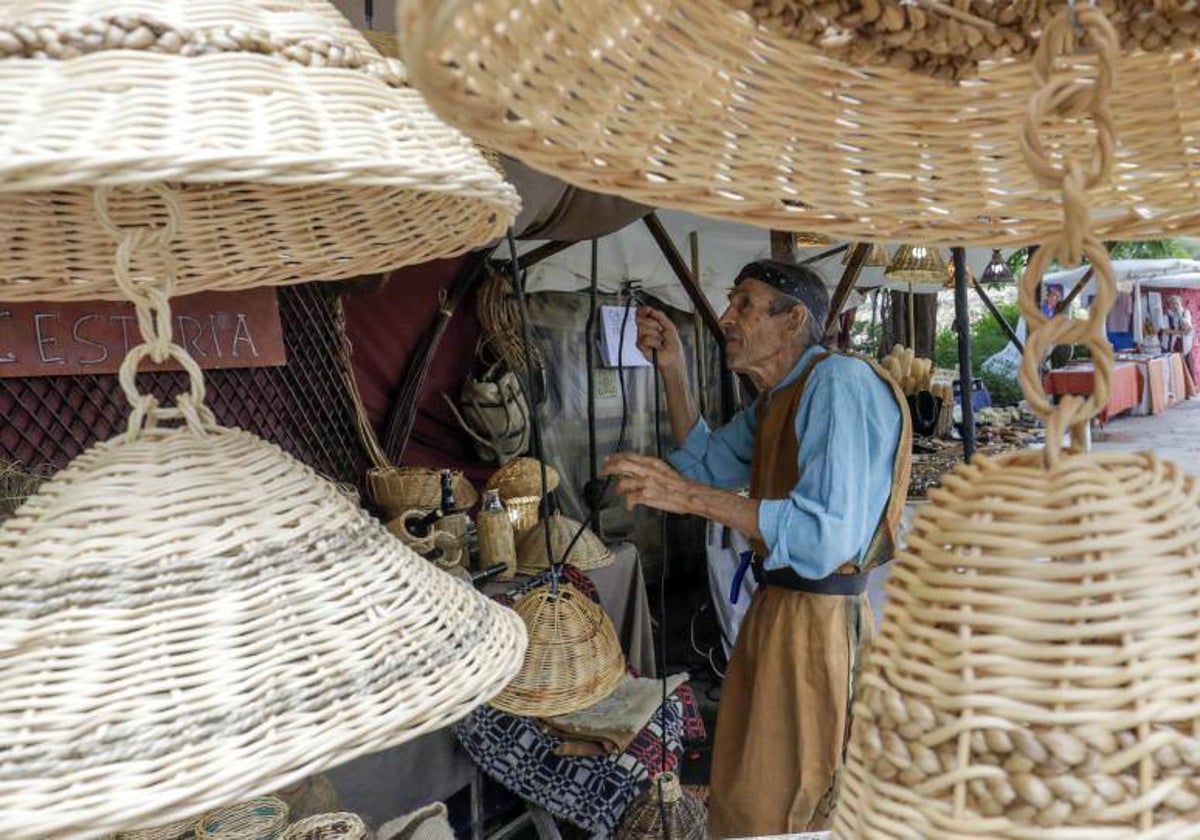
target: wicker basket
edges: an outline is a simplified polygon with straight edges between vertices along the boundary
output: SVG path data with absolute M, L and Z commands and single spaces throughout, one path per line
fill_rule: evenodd
M 282 836 L 288 824 L 288 809 L 284 802 L 274 797 L 263 797 L 219 809 L 204 815 L 196 824 L 196 840 L 276 840 Z
M 193 817 L 160 826 L 126 831 L 108 835 L 104 840 L 195 840 L 197 823 Z
M 242 431 L 208 428 L 203 435 L 162 425 L 95 445 L 44 484 L 0 530 L 0 614 L 8 629 L 0 677 L 0 707 L 21 709 L 29 725 L 6 730 L 10 779 L 0 787 L 0 836 L 7 840 L 90 837 L 201 814 L 228 801 L 232 789 L 251 797 L 279 788 L 279 782 L 406 742 L 418 734 L 451 724 L 499 691 L 524 661 L 525 629 L 517 617 L 414 555 L 337 489 L 278 448 Z M 47 660 L 47 639 L 59 653 Z
M 540 520 L 540 511 L 542 499 L 540 496 L 526 496 L 507 499 L 504 503 L 512 521 L 515 534 L 518 538 L 535 527 Z
M 283 835 L 283 840 L 367 840 L 369 833 L 366 826 L 360 817 L 351 813 L 329 813 L 315 815 L 292 824 Z
M 980 838 L 1193 837 L 1200 822 L 1200 732 L 1196 727 L 1200 685 L 1200 486 L 1179 467 L 1146 454 L 1064 455 L 1049 468 L 1038 451 L 993 458 L 980 457 L 948 474 L 916 516 L 888 586 L 883 630 L 871 649 L 856 697 L 853 731 L 836 819 L 836 837 L 905 840 Z
M 669 207 L 773 229 L 825 233 L 843 239 L 965 245 L 1039 242 L 1061 224 L 1061 205 L 1026 168 L 1017 143 L 1030 92 L 1029 50 L 1044 27 L 1044 12 L 1061 10 L 1066 2 L 840 2 L 788 0 L 401 0 L 400 41 L 411 78 L 437 112 L 485 144 L 573 184 L 659 207 Z M 1117 123 L 1119 171 L 1095 191 L 1097 235 L 1106 240 L 1158 238 L 1200 230 L 1194 185 L 1200 177 L 1193 139 L 1200 131 L 1200 53 L 1188 50 L 1200 28 L 1200 17 L 1191 3 L 1106 2 L 1125 41 L 1110 109 Z M 902 69 L 939 53 L 942 40 L 969 44 L 960 84 Z M 1076 127 L 1062 125 L 1043 141 L 1051 153 L 1078 145 Z M 991 18 L 983 27 L 962 22 L 962 7 Z M 975 78 L 969 62 L 986 59 Z
M 393 517 L 414 509 L 432 510 L 440 507 L 441 501 L 440 471 L 421 467 L 375 467 L 367 472 L 367 484 L 372 501 Z M 453 474 L 455 499 L 459 510 L 469 510 L 478 502 L 478 493 L 468 479 L 456 470 Z
M 496 471 L 487 483 L 487 489 L 496 489 L 506 506 L 510 499 L 518 499 L 528 497 L 542 497 L 541 463 L 535 458 L 521 457 L 513 460 Z M 560 485 L 560 476 L 552 466 L 546 464 L 546 491 L 553 491 Z
M 664 773 L 650 783 L 649 788 L 629 805 L 616 834 L 617 840 L 656 840 L 668 836 L 673 840 L 707 840 L 707 810 L 704 804 L 683 790 L 677 776 L 672 773 Z M 665 810 L 667 825 L 665 830 L 662 818 Z
M 509 713 L 533 717 L 560 715 L 589 707 L 614 691 L 625 673 L 625 660 L 611 620 L 599 605 L 568 583 L 560 582 L 556 595 L 550 584 L 534 589 L 515 603 L 514 609 L 526 626 L 529 642 L 524 662 L 519 673 L 492 702 L 493 706 Z
M 184 3 L 168 0 L 94 4 L 85 0 L 36 0 L 0 5 L 0 218 L 0 239 L 11 244 L 0 267 L 0 300 L 121 298 L 111 274 L 113 242 L 97 216 L 93 188 L 112 188 L 107 202 L 115 225 L 166 224 L 165 208 L 147 201 L 144 187 L 164 182 L 174 184 L 184 208 L 175 231 L 177 293 L 360 276 L 463 252 L 502 233 L 520 205 L 516 195 L 465 137 L 436 120 L 418 92 L 408 88 L 402 63 L 382 58 L 326 0 L 210 0 Z
M 555 514 L 550 518 L 551 546 L 556 563 L 569 563 L 584 571 L 606 567 L 614 561 L 614 555 L 590 529 L 584 527 L 569 556 L 565 556 L 568 547 L 582 526 L 580 522 L 560 514 Z M 545 534 L 539 524 L 522 534 L 517 549 L 517 572 L 524 575 L 534 575 L 548 568 L 551 564 L 546 552 Z

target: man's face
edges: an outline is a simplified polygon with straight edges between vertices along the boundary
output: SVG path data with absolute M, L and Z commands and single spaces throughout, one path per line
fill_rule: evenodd
M 1047 293 L 1047 302 L 1051 307 L 1056 307 L 1061 298 L 1061 295 L 1057 288 L 1050 288 Z
M 1171 298 L 1169 301 L 1169 311 L 1173 314 L 1179 314 L 1182 310 L 1182 301 L 1178 298 Z
M 797 307 L 797 311 L 772 314 L 772 306 L 779 297 L 775 290 L 759 280 L 747 278 L 731 291 L 727 308 L 719 320 L 724 338 L 728 366 L 739 373 L 762 368 L 764 361 L 770 360 L 789 350 L 798 323 L 802 325 L 808 314 L 803 306 Z

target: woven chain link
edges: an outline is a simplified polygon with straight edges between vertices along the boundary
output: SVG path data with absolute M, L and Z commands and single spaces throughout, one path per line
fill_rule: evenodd
M 172 340 L 170 299 L 176 286 L 176 262 L 171 246 L 178 230 L 182 213 L 178 198 L 169 186 L 155 184 L 142 188 L 160 199 L 166 212 L 163 225 L 121 226 L 114 220 L 111 205 L 112 189 L 104 187 L 95 189 L 94 204 L 101 225 L 117 244 L 114 265 L 114 275 L 117 285 L 134 306 L 143 343 L 130 348 L 119 369 L 118 380 L 131 408 L 127 436 L 135 440 L 143 429 L 154 427 L 160 421 L 184 421 L 198 435 L 217 424 L 215 416 L 205 404 L 205 385 L 201 369 L 185 348 Z M 164 406 L 151 394 L 142 394 L 137 387 L 136 378 L 139 365 L 147 358 L 157 365 L 174 359 L 189 376 L 189 389 L 176 397 L 174 406 Z
M 1062 191 L 1063 228 L 1046 239 L 1034 254 L 1020 281 L 1018 303 L 1029 329 L 1019 377 L 1026 400 L 1046 425 L 1046 456 L 1049 464 L 1058 459 L 1064 434 L 1070 430 L 1073 446 L 1083 448 L 1087 423 L 1107 404 L 1114 358 L 1103 327 L 1116 296 L 1115 278 L 1107 249 L 1094 233 L 1086 192 L 1105 182 L 1111 174 L 1116 148 L 1115 127 L 1108 103 L 1115 76 L 1120 37 L 1102 11 L 1094 7 L 1076 8 L 1074 3 L 1047 26 L 1032 63 L 1036 86 L 1020 135 L 1020 148 L 1029 169 L 1042 184 Z M 1080 264 L 1085 256 L 1090 261 L 1096 284 L 1097 295 L 1086 319 L 1071 319 L 1065 311 L 1046 319 L 1036 301 L 1036 293 L 1047 267 L 1055 260 L 1068 267 Z M 1041 362 L 1057 344 L 1084 344 L 1090 351 L 1095 366 L 1094 389 L 1088 397 L 1066 395 L 1054 406 L 1042 387 Z M 1072 157 L 1067 149 L 1049 149 L 1040 132 L 1051 122 L 1066 123 L 1090 133 L 1093 144 L 1090 160 L 1083 162 Z M 1095 59 L 1084 66 L 1078 57 L 1085 46 Z

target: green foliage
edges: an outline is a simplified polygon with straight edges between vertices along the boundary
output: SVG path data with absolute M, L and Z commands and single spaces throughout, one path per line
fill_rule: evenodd
M 873 328 L 869 320 L 859 318 L 852 324 L 850 341 L 852 352 L 865 356 L 870 356 L 874 357 L 879 355 L 878 351 L 882 337 L 883 329 L 881 323 L 877 321 Z
M 1111 253 L 1112 259 L 1154 259 L 1189 258 L 1193 256 L 1193 252 L 1185 243 L 1175 239 L 1119 242 L 1114 244 Z M 1028 262 L 1028 248 L 1017 248 L 1005 260 L 1017 278 L 1024 272 Z M 1049 270 L 1056 270 L 1060 268 L 1058 262 L 1054 260 Z
M 981 377 L 992 396 L 994 404 L 1009 405 L 1017 403 L 1021 398 L 1021 392 L 1015 380 L 982 370 L 983 361 L 1002 350 L 1009 342 L 1007 334 L 989 313 L 985 312 L 971 322 L 971 363 L 975 375 Z M 951 328 L 939 331 L 935 338 L 934 362 L 937 367 L 958 370 L 958 348 L 956 332 Z M 1017 305 L 1012 303 L 996 305 L 1009 323 L 1015 328 L 1019 315 Z

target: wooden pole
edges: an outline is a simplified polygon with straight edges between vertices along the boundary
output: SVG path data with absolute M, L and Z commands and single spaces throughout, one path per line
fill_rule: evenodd
M 783 262 L 796 263 L 797 259 L 794 234 L 789 231 L 770 230 L 770 246 L 772 259 Z
M 706 417 L 708 408 L 707 391 L 706 356 L 703 325 L 697 313 L 692 319 L 695 350 L 696 378 L 698 409 L 702 417 Z M 700 260 L 699 237 L 698 232 L 693 230 L 688 233 L 691 273 L 694 278 L 700 278 Z
M 839 322 L 841 311 L 845 304 L 857 281 L 870 250 L 870 245 L 866 243 L 861 243 L 854 246 L 849 262 L 845 268 L 830 302 L 830 306 L 825 325 L 825 335 L 827 343 L 833 334 L 835 327 Z
M 730 419 L 736 401 L 733 392 L 733 382 L 728 375 L 722 332 L 717 314 L 702 291 L 697 277 L 693 276 L 657 215 L 652 211 L 643 218 L 644 223 L 689 297 L 695 309 L 699 312 L 718 343 L 721 369 L 722 420 Z M 747 377 L 742 376 L 738 381 L 751 399 L 757 397 L 757 390 Z
M 587 402 L 588 439 L 589 457 L 589 487 L 595 487 L 599 481 L 598 471 L 599 467 L 596 427 L 595 345 L 599 310 L 598 283 L 598 240 L 591 239 L 591 248 L 589 312 L 586 330 Z M 591 503 L 587 500 L 591 509 L 591 520 L 590 525 L 593 530 L 599 532 L 599 506 Z
M 910 283 L 906 296 L 906 309 L 907 330 L 909 347 L 916 353 L 915 296 Z
M 970 460 L 975 450 L 971 349 L 968 297 L 968 278 L 965 260 L 965 248 L 955 246 L 952 250 L 955 284 L 954 294 L 955 308 L 955 321 L 958 338 L 959 375 L 961 396 L 962 434 L 964 460 Z

